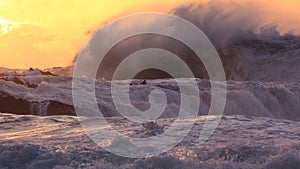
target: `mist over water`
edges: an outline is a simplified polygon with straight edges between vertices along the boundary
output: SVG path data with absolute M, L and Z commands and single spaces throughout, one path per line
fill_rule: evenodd
M 260 34 L 262 38 L 271 37 L 278 37 L 287 34 L 292 34 L 297 35 L 300 31 L 299 15 L 294 14 L 300 6 L 295 5 L 295 7 L 290 9 L 290 11 L 286 11 L 282 5 L 284 3 L 277 1 L 269 1 L 261 0 L 243 1 L 231 0 L 225 1 L 213 0 L 208 2 L 202 2 L 179 7 L 173 10 L 171 13 L 184 18 L 190 21 L 198 27 L 208 36 L 215 46 L 216 48 L 225 50 L 228 46 L 241 39 L 252 38 L 257 38 Z
M 238 1 L 233 0 L 225 1 L 216 1 L 202 2 L 198 4 L 193 4 L 174 9 L 171 13 L 187 19 L 201 29 L 209 38 L 219 53 L 224 65 L 228 80 L 247 80 L 270 81 L 299 81 L 297 74 L 300 70 L 296 64 L 299 64 L 300 52 L 300 39 L 299 35 L 300 29 L 300 15 L 298 11 L 300 2 L 294 1 L 288 1 L 284 2 L 276 1 Z
M 270 81 L 299 81 L 298 73 L 300 73 L 300 69 L 293 65 L 300 63 L 299 55 L 300 39 L 299 35 L 300 31 L 300 23 L 297 8 L 300 8 L 300 2 L 292 0 L 283 2 L 279 1 L 255 0 L 240 1 L 234 0 L 223 1 L 215 0 L 210 1 L 202 1 L 192 4 L 180 6 L 170 11 L 170 13 L 188 20 L 202 30 L 210 40 L 218 52 L 223 63 L 227 78 L 230 80 L 239 80 L 243 81 L 247 80 Z M 159 48 L 167 50 L 179 56 L 192 70 L 196 77 L 205 79 L 209 78 L 205 69 L 202 63 L 188 47 L 174 39 L 165 36 L 149 35 L 139 35 L 123 40 L 115 46 L 109 51 L 100 65 L 97 77 L 110 80 L 117 66 L 129 55 L 139 50 L 147 48 Z M 109 32 L 113 34 L 121 30 L 130 29 L 136 24 L 144 24 L 145 27 L 155 27 L 155 21 L 149 20 L 148 22 L 134 21 L 120 27 L 114 27 Z M 145 75 L 139 74 L 138 78 L 145 79 L 161 78 L 163 73 L 158 71 L 150 72 L 145 71 Z M 129 69 L 144 61 L 138 60 L 128 65 Z M 186 30 L 185 34 L 192 37 Z M 173 25 L 167 25 L 170 29 Z

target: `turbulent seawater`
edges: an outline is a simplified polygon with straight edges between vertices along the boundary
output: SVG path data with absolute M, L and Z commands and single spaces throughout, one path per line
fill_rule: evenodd
M 150 169 L 180 169 L 185 168 L 196 169 L 200 168 L 207 169 L 241 168 L 246 169 L 297 169 L 300 163 L 299 151 L 300 147 L 299 141 L 300 137 L 299 133 L 300 123 L 293 121 L 268 118 L 259 118 L 248 116 L 224 116 L 220 124 L 211 138 L 205 143 L 198 143 L 198 138 L 206 117 L 201 117 L 197 118 L 195 125 L 186 138 L 179 144 L 169 151 L 158 156 L 144 159 L 131 159 L 117 156 L 106 151 L 93 142 L 87 135 L 80 125 L 78 118 L 71 116 L 49 116 L 45 117 L 33 116 L 26 116 L 6 114 L 0 114 L 0 168 L 7 168 L 20 169 L 27 168 L 34 169 L 59 168 L 63 169 L 76 168 L 133 169 L 131 168 L 143 169 L 148 167 Z M 145 128 L 141 125 L 129 122 L 123 118 L 114 117 L 108 119 L 112 121 L 111 126 L 123 134 L 138 137 L 147 137 L 154 132 Z M 167 126 L 172 123 L 173 119 L 161 119 L 158 122 Z M 93 129 L 96 131 L 103 129 L 103 125 Z M 114 144 L 114 140 L 111 140 L 111 144 Z
M 127 168 L 160 168 L 164 169 L 173 168 L 246 168 L 279 169 L 284 168 L 293 169 L 300 164 L 299 152 L 300 90 L 299 81 L 238 81 L 228 80 L 227 85 L 227 99 L 223 117 L 219 126 L 211 138 L 205 144 L 199 144 L 197 140 L 210 106 L 211 90 L 210 80 L 196 79 L 200 93 L 201 103 L 199 111 L 199 116 L 194 127 L 185 140 L 168 152 L 156 157 L 137 160 L 119 157 L 109 153 L 94 143 L 87 135 L 81 127 L 75 113 L 72 98 L 72 77 L 60 75 L 36 69 L 28 70 L 14 70 L 2 69 L 0 80 L 0 136 L 0 168 L 28 168 L 32 169 L 47 168 Z M 161 79 L 159 80 L 131 80 L 130 95 L 131 103 L 141 110 L 146 110 L 150 107 L 149 102 L 149 93 L 155 89 L 160 89 L 166 94 L 167 106 L 157 123 L 163 126 L 167 126 L 172 123 L 178 112 L 180 104 L 180 91 L 174 79 Z M 114 128 L 123 133 L 136 137 L 147 137 L 153 135 L 155 129 L 148 129 L 122 118 L 112 103 L 111 90 L 111 82 L 98 80 L 94 82 L 98 106 L 104 115 L 111 121 Z M 82 95 L 82 100 L 87 102 L 86 95 Z M 191 79 L 180 79 L 186 81 Z M 2 113 L 13 113 L 14 115 Z M 110 140 L 113 145 L 114 140 Z
M 19 114 L 27 114 L 44 116 L 47 115 L 76 115 L 72 102 L 72 78 L 64 76 L 43 75 L 40 70 L 29 70 L 17 75 L 9 75 L 0 77 L 0 104 L 1 102 L 0 112 Z M 300 86 L 298 82 L 267 82 L 247 81 L 243 82 L 227 81 L 227 98 L 224 115 L 247 115 L 263 117 L 281 118 L 295 120 L 300 120 L 299 112 L 300 112 Z M 173 118 L 177 116 L 180 105 L 181 92 L 175 81 L 171 79 L 166 79 L 162 80 L 146 80 L 147 84 L 143 84 L 141 80 L 133 80 L 131 85 L 129 94 L 132 104 L 142 110 L 147 110 L 149 107 L 148 97 L 150 92 L 155 89 L 160 89 L 166 94 L 167 100 L 167 106 L 160 118 Z M 105 116 L 121 116 L 113 104 L 111 93 L 111 82 L 103 81 L 96 81 L 96 95 L 98 104 L 100 109 Z M 207 115 L 210 105 L 211 94 L 210 81 L 197 79 L 201 100 L 201 104 L 198 115 Z M 82 100 L 86 100 L 84 94 Z
M 8 169 L 13 168 L 70 168 L 159 168 L 163 169 L 176 168 L 229 168 L 298 169 L 300 165 L 299 153 L 300 149 L 299 132 L 300 110 L 300 38 L 296 22 L 293 29 L 290 23 L 282 21 L 289 16 L 279 16 L 275 20 L 262 8 L 260 3 L 248 3 L 240 4 L 234 1 L 208 2 L 179 7 L 169 12 L 188 20 L 194 24 L 204 32 L 217 50 L 223 64 L 227 80 L 227 98 L 223 117 L 219 126 L 212 137 L 205 144 L 198 144 L 195 140 L 198 136 L 211 104 L 211 85 L 206 70 L 202 63 L 189 48 L 171 38 L 145 35 L 132 37 L 116 45 L 105 57 L 99 68 L 95 82 L 95 88 L 97 104 L 104 116 L 114 122 L 113 127 L 129 135 L 140 137 L 148 136 L 152 131 L 123 119 L 115 107 L 111 94 L 111 81 L 112 75 L 118 65 L 126 56 L 139 49 L 159 47 L 170 51 L 179 56 L 192 70 L 195 75 L 200 94 L 201 103 L 196 124 L 184 141 L 171 150 L 157 157 L 142 159 L 129 159 L 118 157 L 105 151 L 92 142 L 81 128 L 75 112 L 72 97 L 72 74 L 74 66 L 52 68 L 44 70 L 35 69 L 25 70 L 0 68 L 0 168 Z M 169 75 L 159 71 L 150 70 L 139 74 L 136 79 L 131 81 L 129 93 L 131 104 L 144 111 L 150 108 L 149 99 L 149 93 L 155 89 L 160 89 L 165 93 L 167 100 L 166 109 L 157 121 L 162 125 L 168 125 L 177 117 L 180 106 L 180 90 L 174 79 L 169 79 Z M 136 61 L 129 64 L 128 69 L 137 65 L 143 61 Z M 88 101 L 88 96 L 82 95 L 83 105 Z M 180 80 L 189 81 L 185 76 Z M 274 2 L 274 6 L 279 6 L 278 2 Z M 278 9 L 278 15 L 284 13 Z M 268 7 L 269 12 L 275 9 Z M 293 20 L 294 16 L 290 16 L 289 20 Z

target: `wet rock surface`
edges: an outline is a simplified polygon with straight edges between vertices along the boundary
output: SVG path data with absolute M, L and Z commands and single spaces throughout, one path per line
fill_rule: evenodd
M 74 107 L 72 99 L 72 78 L 70 77 L 36 74 L 29 74 L 31 75 L 5 77 L 12 80 L 4 80 L 0 78 L 0 111 L 17 114 L 28 114 L 45 116 L 50 115 L 75 115 Z M 300 84 L 296 82 L 291 83 L 277 82 L 254 82 L 256 81 L 241 82 L 227 81 L 227 97 L 224 115 L 247 115 L 261 117 L 280 118 L 300 121 Z M 167 103 L 166 108 L 160 118 L 172 118 L 177 117 L 180 107 L 181 95 L 179 87 L 174 79 L 166 79 L 162 80 L 147 80 L 147 85 L 144 85 L 144 80 L 132 80 L 129 85 L 129 97 L 133 106 L 143 111 L 150 109 L 149 96 L 150 92 L 156 89 L 162 90 L 165 94 L 167 99 Z M 99 108 L 106 117 L 121 116 L 114 105 L 111 93 L 111 82 L 101 81 L 96 81 L 96 98 Z M 199 88 L 201 100 L 198 115 L 207 115 L 210 106 L 211 96 L 210 81 L 204 80 L 196 79 Z M 90 100 L 89 96 L 82 94 L 81 98 L 83 102 Z M 14 82 L 13 78 L 18 78 L 22 84 Z M 87 90 L 84 86 L 78 90 Z M 32 87 L 23 84 L 28 84 L 36 87 Z

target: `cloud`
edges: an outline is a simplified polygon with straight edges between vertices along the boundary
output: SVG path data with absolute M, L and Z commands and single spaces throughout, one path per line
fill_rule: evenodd
M 27 25 L 36 26 L 40 26 L 40 25 L 27 21 L 20 22 L 16 22 L 8 20 L 1 18 L 0 19 L 0 36 L 11 33 L 13 31 L 21 27 L 22 26 Z
M 17 23 L 6 20 L 0 18 L 0 36 L 11 32 L 11 31 L 15 29 L 20 25 Z

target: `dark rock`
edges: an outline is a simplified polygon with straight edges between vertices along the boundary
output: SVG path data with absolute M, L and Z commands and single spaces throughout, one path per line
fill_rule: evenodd
M 7 81 L 11 81 L 19 85 L 27 86 L 29 88 L 34 88 L 34 89 L 38 87 L 38 85 L 36 84 L 31 84 L 28 82 L 24 82 L 19 78 L 16 76 L 15 76 L 11 79 L 8 77 L 0 78 L 3 80 Z
M 146 85 L 147 84 L 146 80 L 143 80 L 141 83 L 141 85 Z
M 59 75 L 56 75 L 48 71 L 44 72 L 45 71 L 41 71 L 41 74 L 44 75 L 57 76 Z
M 143 123 L 143 127 L 147 130 L 151 130 L 159 127 L 155 122 L 151 121 L 152 122 Z
M 46 101 L 48 105 L 47 104 L 47 108 L 46 115 L 50 116 L 53 115 L 76 115 L 74 107 L 71 105 L 65 104 L 60 102 L 49 100 L 51 101 Z
M 24 82 L 19 79 L 18 77 L 14 76 L 12 80 L 13 82 L 17 84 L 24 85 Z
M 26 100 L 16 98 L 7 94 L 8 93 L 0 92 L 0 112 L 12 113 L 15 114 L 22 115 L 26 115 L 31 114 L 30 109 L 31 109 L 30 102 Z

